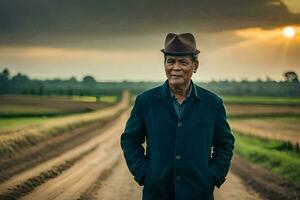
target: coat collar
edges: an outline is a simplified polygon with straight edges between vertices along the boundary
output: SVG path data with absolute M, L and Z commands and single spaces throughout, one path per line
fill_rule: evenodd
M 159 97 L 161 99 L 168 98 L 166 97 L 170 96 L 170 91 L 168 81 L 168 79 L 166 80 L 165 81 L 161 87 L 161 89 Z M 190 95 L 196 97 L 196 99 L 200 100 L 200 97 L 199 92 L 196 86 L 191 79 L 192 88 L 191 93 Z

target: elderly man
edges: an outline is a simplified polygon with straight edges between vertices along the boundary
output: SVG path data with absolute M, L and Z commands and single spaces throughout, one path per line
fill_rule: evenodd
M 137 96 L 132 110 L 124 131 L 121 136 L 121 145 L 127 165 L 135 180 L 143 189 L 143 200 L 210 200 L 214 198 L 213 193 L 215 186 L 220 187 L 224 182 L 230 166 L 234 145 L 234 138 L 227 120 L 225 108 L 222 99 L 214 93 L 195 84 L 191 79 L 192 75 L 197 72 L 198 64 L 197 54 L 201 51 L 196 49 L 195 37 L 189 33 L 179 34 L 169 33 L 165 40 L 165 48 L 161 50 L 164 55 L 164 63 L 167 79 L 161 86 L 148 90 Z M 146 138 L 146 155 L 143 145 Z

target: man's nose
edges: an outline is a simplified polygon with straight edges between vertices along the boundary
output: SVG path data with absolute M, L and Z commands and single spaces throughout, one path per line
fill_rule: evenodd
M 173 70 L 181 70 L 181 68 L 178 62 L 175 62 L 173 66 Z

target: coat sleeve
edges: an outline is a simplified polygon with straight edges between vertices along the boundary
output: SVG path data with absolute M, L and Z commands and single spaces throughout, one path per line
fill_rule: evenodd
M 213 151 L 211 159 L 211 165 L 212 173 L 214 177 L 216 182 L 216 186 L 219 188 L 224 182 L 226 178 L 225 178 L 229 170 L 233 153 L 235 139 L 233 135 L 227 119 L 225 108 L 222 98 L 220 100 L 217 107 L 216 119 L 214 132 L 213 143 Z
M 145 141 L 146 132 L 140 102 L 139 96 L 137 96 L 129 118 L 126 124 L 124 132 L 121 135 L 120 141 L 121 147 L 123 151 L 124 157 L 129 170 L 134 177 L 135 180 L 141 187 L 144 183 L 144 176 L 146 169 L 146 161 L 144 153 L 146 151 L 142 145 Z

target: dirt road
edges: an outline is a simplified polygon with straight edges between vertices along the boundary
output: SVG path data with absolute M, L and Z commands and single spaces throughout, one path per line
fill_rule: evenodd
M 113 171 L 112 175 L 100 185 L 99 184 L 99 188 L 95 194 L 95 199 L 100 200 L 137 200 L 141 199 L 142 195 L 142 187 L 140 187 L 134 182 L 133 178 L 129 172 L 125 163 L 122 158 L 122 161 Z M 224 184 L 220 189 L 216 188 L 214 194 L 215 200 L 262 200 L 256 192 L 244 185 L 243 181 L 237 176 L 230 172 L 228 175 L 227 180 Z
M 122 131 L 123 126 L 128 113 L 124 113 L 118 121 L 116 121 L 116 126 L 115 126 L 108 130 L 98 138 L 91 141 L 92 142 L 96 141 L 101 142 L 99 146 L 94 151 L 87 155 L 73 166 L 57 177 L 47 182 L 39 187 L 34 191 L 30 194 L 24 197 L 23 199 L 31 200 L 32 199 L 63 199 L 61 200 L 70 199 L 78 199 L 82 193 L 86 191 L 97 179 L 101 174 L 104 171 L 111 168 L 120 158 L 120 152 L 114 150 L 119 147 L 119 135 Z
M 96 137 L 81 145 L 56 157 L 14 176 L 5 182 L 0 184 L 0 199 L 14 199 L 35 200 L 54 199 L 58 200 L 79 199 L 83 200 L 87 199 L 116 200 L 136 200 L 141 199 L 142 193 L 141 194 L 142 187 L 139 187 L 129 172 L 122 155 L 119 140 L 130 111 L 126 111 L 117 119 L 112 127 L 105 130 Z M 229 199 L 235 200 L 240 199 L 250 200 L 255 199 L 260 200 L 259 196 L 253 190 L 249 189 L 239 177 L 230 172 L 227 180 L 220 190 L 216 188 L 215 193 L 216 200 Z M 61 168 L 60 166 L 67 166 Z

